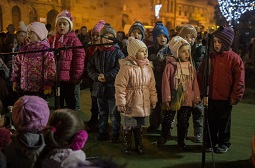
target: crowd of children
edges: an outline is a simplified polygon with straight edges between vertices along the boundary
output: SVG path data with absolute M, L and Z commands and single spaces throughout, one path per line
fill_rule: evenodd
M 244 66 L 240 57 L 230 49 L 234 38 L 234 32 L 232 28 L 222 26 L 210 35 L 208 42 L 213 44 L 211 51 L 208 55 L 210 60 L 209 70 L 210 74 L 205 74 L 205 46 L 201 45 L 202 37 L 192 25 L 183 25 L 175 36 L 170 36 L 168 31 L 162 22 L 157 22 L 152 32 L 153 46 L 147 46 L 145 39 L 145 29 L 141 21 L 136 21 L 130 28 L 128 33 L 129 39 L 123 43 L 122 38 L 117 38 L 117 34 L 114 28 L 103 20 L 99 21 L 88 34 L 86 26 L 81 28 L 82 34 L 77 36 L 73 30 L 73 18 L 68 10 L 64 10 L 57 15 L 54 35 L 48 36 L 48 31 L 43 23 L 37 22 L 30 23 L 27 27 L 21 22 L 20 30 L 15 35 L 12 26 L 8 27 L 10 31 L 6 37 L 6 45 L 10 50 L 0 50 L 5 52 L 24 51 L 21 54 L 1 56 L 0 63 L 1 99 L 4 109 L 13 102 L 13 112 L 11 116 L 15 129 L 12 133 L 5 129 L 0 127 L 1 135 L 6 137 L 1 146 L 1 159 L 5 158 L 7 167 L 40 167 L 44 168 L 57 167 L 78 167 L 85 164 L 86 155 L 82 150 L 89 134 L 84 130 L 84 124 L 77 115 L 77 99 L 76 94 L 81 94 L 75 90 L 83 78 L 91 92 L 92 106 L 91 111 L 92 115 L 90 121 L 86 123 L 88 131 L 95 131 L 98 126 L 98 135 L 95 140 L 102 141 L 111 140 L 112 143 L 120 143 L 120 132 L 124 132 L 125 154 L 131 154 L 132 148 L 131 140 L 133 131 L 135 142 L 135 150 L 140 154 L 146 153 L 142 142 L 143 128 L 149 126 L 146 132 L 154 132 L 162 125 L 161 135 L 156 144 L 164 146 L 174 126 L 174 119 L 177 112 L 177 125 L 178 145 L 182 150 L 186 150 L 185 141 L 189 124 L 189 119 L 192 113 L 194 129 L 194 142 L 202 143 L 203 115 L 203 108 L 202 101 L 204 85 L 203 81 L 204 75 L 209 75 L 209 105 L 208 118 L 211 137 L 207 136 L 206 146 L 208 150 L 218 153 L 226 153 L 230 146 L 230 126 L 232 106 L 237 104 L 242 98 L 244 91 Z M 60 80 L 60 109 L 55 111 L 51 116 L 47 103 L 44 99 L 51 93 L 56 79 Z M 77 47 L 72 49 L 60 50 L 58 56 L 51 50 L 62 47 Z M 108 121 L 110 117 L 112 128 L 110 134 Z M 14 92 L 19 93 L 10 99 L 9 94 Z M 59 67 L 55 66 L 57 61 L 61 62 Z M 116 38 L 122 40 L 116 42 Z M 5 80 L 8 76 L 11 80 Z M 7 87 L 11 82 L 11 88 Z M 15 157 L 17 161 L 11 161 Z

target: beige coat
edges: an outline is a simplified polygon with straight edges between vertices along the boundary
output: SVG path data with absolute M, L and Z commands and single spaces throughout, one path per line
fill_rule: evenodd
M 136 63 L 125 59 L 119 60 L 120 65 L 120 69 L 116 77 L 115 84 L 115 92 L 116 106 L 125 106 L 126 110 L 125 115 L 132 117 L 145 117 L 150 115 L 151 105 L 156 105 L 157 99 L 157 95 L 155 85 L 155 80 L 151 64 L 143 67 L 139 67 Z

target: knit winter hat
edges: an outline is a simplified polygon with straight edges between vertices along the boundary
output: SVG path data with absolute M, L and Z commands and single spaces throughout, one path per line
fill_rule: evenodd
M 15 127 L 17 131 L 28 132 L 38 132 L 45 128 L 46 124 L 47 124 L 50 112 L 47 102 L 43 99 L 39 97 L 35 96 L 23 96 L 16 101 L 13 107 L 12 116 L 13 122 Z
M 139 21 L 135 21 L 137 22 L 133 23 L 129 30 L 128 35 L 130 38 L 131 32 L 133 32 L 135 29 L 139 29 L 141 31 L 142 35 L 142 39 L 141 40 L 143 41 L 145 37 L 145 28 L 143 24 Z
M 18 31 L 27 32 L 27 27 L 23 21 L 21 21 L 20 20 L 19 25 Z
M 167 44 L 169 41 L 169 34 L 168 29 L 164 26 L 163 26 L 162 22 L 157 22 L 154 28 L 153 29 L 152 33 L 153 37 L 154 44 L 156 47 L 157 43 L 157 37 L 162 34 L 163 34 L 165 35 L 167 39 Z
M 179 36 L 174 36 L 176 37 L 173 37 L 169 43 L 169 47 L 173 56 L 176 58 L 178 58 L 178 53 L 179 49 L 182 45 L 187 43 L 189 46 L 189 44 L 186 40 Z
M 102 28 L 104 27 L 105 23 L 105 21 L 104 20 L 100 20 L 93 28 L 91 31 L 91 34 L 95 33 L 99 33 Z
M 48 32 L 45 26 L 46 25 L 40 22 L 34 22 L 32 23 L 27 26 L 27 30 L 29 31 L 33 31 L 38 36 L 40 40 L 43 40 L 47 38 Z
M 230 27 L 225 27 L 221 26 L 213 33 L 213 37 L 215 37 L 219 38 L 222 42 L 222 49 L 220 50 L 224 51 L 228 51 L 229 50 L 231 45 L 232 45 L 234 38 L 234 30 Z
M 101 30 L 100 31 L 100 35 L 102 38 L 105 34 L 109 34 L 108 33 L 113 35 L 115 39 L 116 37 L 116 32 L 113 28 L 109 23 L 105 23 L 105 24 Z
M 197 37 L 197 31 L 194 26 L 187 24 L 183 26 L 182 25 L 181 31 L 180 29 L 179 36 L 181 36 L 183 39 L 187 34 L 191 34 L 195 36 L 196 39 Z
M 70 31 L 73 29 L 73 17 L 72 17 L 70 12 L 67 10 L 63 10 L 63 11 L 59 13 L 56 17 L 56 21 L 55 24 L 57 25 L 58 20 L 63 18 L 64 19 L 65 19 L 69 22 L 70 28 L 69 32 Z
M 136 53 L 142 48 L 147 48 L 147 47 L 144 42 L 143 42 L 140 40 L 136 39 L 133 37 L 129 37 L 128 40 L 127 51 L 129 56 L 136 58 Z M 148 52 L 147 53 L 148 55 Z

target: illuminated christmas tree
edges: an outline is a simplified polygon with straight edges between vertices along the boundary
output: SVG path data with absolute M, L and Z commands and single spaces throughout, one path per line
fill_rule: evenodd
M 255 9 L 255 1 L 249 0 L 218 0 L 220 10 L 222 13 L 222 14 L 230 24 L 235 21 L 239 21 L 238 20 L 242 14 L 246 12 L 246 11 L 250 11 Z

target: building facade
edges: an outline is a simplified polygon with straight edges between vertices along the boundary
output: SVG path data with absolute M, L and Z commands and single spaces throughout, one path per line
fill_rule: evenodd
M 58 13 L 64 9 L 70 10 L 74 18 L 74 29 L 79 29 L 80 27 L 85 25 L 90 30 L 96 23 L 102 19 L 109 23 L 117 30 L 123 30 L 127 31 L 127 27 L 131 25 L 134 22 L 138 20 L 149 26 L 153 26 L 156 21 L 161 21 L 170 29 L 188 23 L 201 28 L 207 29 L 215 26 L 214 19 L 214 6 L 203 0 L 142 0 L 139 1 L 133 0 L 60 0 L 0 0 L 0 31 L 6 30 L 7 25 L 13 23 L 16 28 L 21 20 L 28 24 L 34 21 L 39 21 L 45 23 L 55 24 L 55 18 Z

